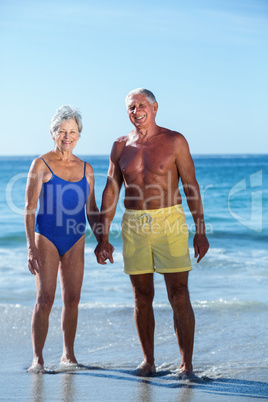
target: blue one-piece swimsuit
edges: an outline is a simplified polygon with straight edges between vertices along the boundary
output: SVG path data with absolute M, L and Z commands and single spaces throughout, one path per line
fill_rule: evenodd
M 85 175 L 86 167 L 86 161 L 84 164 L 84 176 L 79 182 L 69 182 L 55 175 L 43 158 L 41 158 L 52 173 L 51 179 L 47 182 L 43 184 L 39 199 L 39 209 L 36 217 L 35 232 L 39 233 L 47 238 L 54 244 L 58 251 L 60 256 L 66 253 L 81 237 L 85 232 L 86 227 L 85 208 L 85 204 L 90 192 L 90 187 Z

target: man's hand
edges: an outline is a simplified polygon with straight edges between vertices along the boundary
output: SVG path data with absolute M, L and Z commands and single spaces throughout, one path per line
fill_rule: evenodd
M 197 262 L 198 264 L 203 257 L 204 257 L 207 252 L 209 248 L 209 243 L 205 234 L 195 234 L 193 242 L 195 253 L 194 257 L 196 258 L 198 257 Z
M 114 250 L 114 248 L 109 242 L 105 241 L 101 241 L 96 247 L 94 251 L 95 254 L 97 259 L 97 262 L 102 265 L 105 265 L 107 259 L 112 263 L 114 262 L 112 254 Z

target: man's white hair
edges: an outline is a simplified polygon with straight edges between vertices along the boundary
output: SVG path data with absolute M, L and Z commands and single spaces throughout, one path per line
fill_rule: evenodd
M 142 88 L 137 88 L 128 93 L 128 94 L 125 99 L 126 105 L 128 105 L 128 100 L 131 96 L 135 95 L 139 95 L 140 94 L 145 96 L 149 101 L 152 104 L 157 101 L 156 100 L 155 95 L 150 91 L 148 89 Z

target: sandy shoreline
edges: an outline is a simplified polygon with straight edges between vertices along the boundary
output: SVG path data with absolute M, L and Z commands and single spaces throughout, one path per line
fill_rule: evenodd
M 254 320 L 254 329 L 251 335 L 249 323 L 253 314 L 247 315 L 247 311 L 240 315 L 240 326 L 236 328 L 237 339 L 235 341 L 228 319 L 230 315 L 229 309 L 220 313 L 211 311 L 198 311 L 196 346 L 194 356 L 194 367 L 196 375 L 206 378 L 198 383 L 178 381 L 179 355 L 172 329 L 172 322 L 166 310 L 156 309 L 156 316 L 158 324 L 156 332 L 156 362 L 157 372 L 155 376 L 148 378 L 135 377 L 133 373 L 141 357 L 140 347 L 136 334 L 132 317 L 128 309 L 91 310 L 81 309 L 80 322 L 77 338 L 77 356 L 79 363 L 84 364 L 86 368 L 64 372 L 59 370 L 62 343 L 60 327 L 60 309 L 55 309 L 52 313 L 49 334 L 45 349 L 45 364 L 54 374 L 33 374 L 26 371 L 31 364 L 32 352 L 30 333 L 31 307 L 6 306 L 2 311 L 0 346 L 0 401 L 36 402 L 65 401 L 115 401 L 148 402 L 178 401 L 183 402 L 268 400 L 268 371 L 265 353 L 266 349 L 264 321 L 266 316 L 266 309 L 258 313 L 258 320 Z M 223 336 L 214 326 L 221 328 L 229 328 Z M 255 341 L 255 353 L 252 344 L 257 332 L 260 336 Z M 241 349 L 245 351 L 245 355 L 241 355 Z
M 132 375 L 128 369 L 94 369 L 81 370 L 55 374 L 32 374 L 23 370 L 6 373 L 1 372 L 1 400 L 16 401 L 14 400 L 27 401 L 82 401 L 86 400 L 93 401 L 179 401 L 183 402 L 212 401 L 233 401 L 268 400 L 268 384 L 257 380 L 251 381 L 227 378 L 205 380 L 199 383 L 186 383 L 176 379 L 168 380 L 165 372 L 159 373 L 154 377 L 148 378 L 138 378 Z M 253 378 L 254 372 L 247 374 Z

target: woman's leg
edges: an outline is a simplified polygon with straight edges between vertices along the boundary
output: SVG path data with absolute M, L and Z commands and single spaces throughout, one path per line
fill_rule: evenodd
M 34 371 L 43 368 L 44 363 L 43 354 L 43 350 L 48 331 L 49 321 L 49 316 L 54 301 L 57 281 L 57 275 L 59 263 L 59 255 L 57 250 L 53 243 L 52 243 L 45 237 L 39 234 L 36 234 L 36 244 L 39 251 L 42 265 L 39 274 L 35 274 L 36 282 L 37 296 L 32 318 L 32 328 L 33 360 L 32 366 L 27 370 Z
M 84 269 L 84 250 L 85 236 L 83 235 L 61 258 L 59 276 L 60 274 L 61 287 L 63 304 L 61 325 L 63 334 L 63 352 L 61 360 L 62 363 L 77 363 L 74 353 L 74 343 L 76 332 L 78 317 L 78 307 L 80 298 Z

